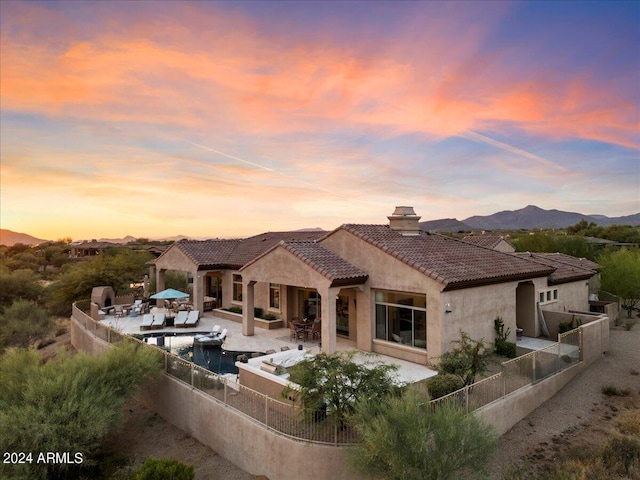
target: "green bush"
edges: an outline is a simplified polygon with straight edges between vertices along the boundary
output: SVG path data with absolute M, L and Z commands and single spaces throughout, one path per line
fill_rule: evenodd
M 626 396 L 630 394 L 630 391 L 627 389 L 619 389 L 619 388 L 612 385 L 606 385 L 601 388 L 601 391 L 604 395 L 609 396 Z
M 389 480 L 445 480 L 457 478 L 477 478 L 484 473 L 497 445 L 497 436 L 491 427 L 484 424 L 481 419 L 473 415 L 466 415 L 463 410 L 449 405 L 444 405 L 433 408 L 425 402 L 425 395 L 411 388 L 401 397 L 390 396 L 385 399 L 364 399 L 357 404 L 353 422 L 361 436 L 362 442 L 348 452 L 351 463 L 355 469 L 371 478 L 383 478 Z
M 623 327 L 626 331 L 630 331 L 632 329 L 636 322 L 634 319 L 629 319 L 624 322 Z
M 516 345 L 515 343 L 502 340 L 496 340 L 495 344 L 495 348 L 496 354 L 509 358 L 515 358 L 517 355 Z
M 263 309 L 258 307 L 255 307 L 254 310 L 254 317 L 257 318 L 262 318 L 263 314 Z
M 135 480 L 193 480 L 195 475 L 193 466 L 184 464 L 173 458 L 167 459 L 157 459 L 149 457 L 135 475 Z
M 627 435 L 622 435 L 616 434 L 607 441 L 603 448 L 603 458 L 607 466 L 613 467 L 617 464 L 621 464 L 628 475 L 631 466 L 640 462 L 640 440 Z
M 442 397 L 462 388 L 464 383 L 461 377 L 448 373 L 443 374 L 439 374 L 428 379 L 426 383 L 431 399 L 434 399 Z
M 276 316 L 270 313 L 266 313 L 262 318 L 265 320 L 269 321 L 276 320 L 277 318 Z
M 23 347 L 27 347 L 35 341 L 44 337 L 53 329 L 54 325 L 46 311 L 41 308 L 33 302 L 26 300 L 17 300 L 0 315 L 0 351 L 6 346 Z
M 225 309 L 223 309 L 232 313 L 241 314 L 242 312 L 242 307 L 236 306 L 232 306 Z
M 11 452 L 70 452 L 83 455 L 82 465 L 64 463 L 8 465 L 0 464 L 0 478 L 79 478 L 81 473 L 95 464 L 95 460 L 91 457 L 98 449 L 103 438 L 114 425 L 122 421 L 122 412 L 125 400 L 137 392 L 138 386 L 154 374 L 159 374 L 161 370 L 160 358 L 155 350 L 148 348 L 136 348 L 133 344 L 110 349 L 103 355 L 94 357 L 79 352 L 74 357 L 62 356 L 43 365 L 37 352 L 26 350 L 8 350 L 0 359 L 0 451 Z

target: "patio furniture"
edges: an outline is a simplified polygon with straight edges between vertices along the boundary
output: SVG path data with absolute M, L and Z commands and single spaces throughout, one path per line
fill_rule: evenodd
M 164 327 L 166 323 L 166 317 L 165 313 L 159 313 L 155 315 L 154 314 L 153 321 L 151 327 L 152 329 L 159 328 L 157 329 L 164 328 Z
M 189 312 L 188 311 L 188 316 L 187 320 L 185 324 L 186 327 L 192 327 L 198 325 L 199 321 L 199 310 L 193 310 Z
M 290 338 L 291 340 L 306 339 L 306 333 L 304 327 L 295 325 L 292 321 L 289 322 L 290 334 Z
M 274 354 L 277 352 L 273 349 L 267 349 L 265 353 L 267 355 Z
M 178 328 L 181 327 L 185 327 L 188 317 L 188 312 L 186 311 L 179 311 L 174 321 L 174 326 Z
M 220 325 L 214 325 L 211 332 L 212 335 L 217 335 L 220 331 Z
M 154 315 L 150 314 L 145 314 L 142 321 L 140 328 L 142 330 L 144 330 L 152 328 L 153 318 L 154 320 Z
M 280 350 L 282 351 L 286 351 L 290 350 L 290 347 L 288 346 L 282 346 Z
M 218 336 L 219 339 L 223 341 L 224 341 L 225 337 L 226 338 L 228 330 L 226 328 L 222 330 Z
M 321 322 L 319 321 L 314 321 L 314 322 L 308 332 L 311 336 L 312 340 L 317 338 L 319 341 L 321 338 Z

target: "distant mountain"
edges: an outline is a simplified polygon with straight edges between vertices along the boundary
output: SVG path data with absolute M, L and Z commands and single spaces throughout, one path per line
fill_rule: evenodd
M 36 245 L 47 242 L 49 240 L 40 239 L 24 233 L 13 232 L 13 231 L 4 229 L 0 229 L 0 245 L 11 246 L 15 244 L 20 243 L 27 245 Z
M 444 219 L 420 222 L 420 229 L 424 231 L 435 232 L 447 232 L 470 231 L 474 229 L 466 224 L 454 218 L 447 218 L 449 219 Z
M 628 216 L 618 217 L 609 217 L 602 215 L 588 215 L 575 212 L 569 212 L 557 210 L 546 210 L 530 205 L 525 208 L 513 211 L 503 211 L 487 216 L 473 216 L 463 220 L 463 223 L 469 225 L 472 229 L 487 230 L 525 229 L 546 228 L 564 228 L 574 225 L 582 220 L 604 226 L 615 224 L 640 225 L 640 213 Z

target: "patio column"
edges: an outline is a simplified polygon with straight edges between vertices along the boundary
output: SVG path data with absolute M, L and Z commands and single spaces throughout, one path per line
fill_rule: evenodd
M 254 336 L 254 288 L 256 281 L 245 280 L 243 276 L 243 298 L 242 302 L 243 316 L 243 328 L 242 326 L 243 335 L 248 336 Z
M 203 293 L 204 287 L 204 276 L 202 272 L 198 271 L 193 272 L 193 302 L 194 308 L 200 311 L 201 316 L 204 310 L 204 297 Z
M 331 354 L 335 352 L 337 347 L 336 338 L 336 328 L 337 324 L 336 319 L 336 296 L 339 294 L 340 288 L 336 287 L 330 287 L 319 291 L 321 298 L 321 307 L 322 319 L 321 328 L 322 350 L 323 353 Z
M 156 272 L 156 293 L 160 292 L 165 289 L 165 274 L 166 270 L 164 269 L 157 269 Z M 157 306 L 162 306 L 164 305 L 164 301 L 159 299 L 155 301 Z

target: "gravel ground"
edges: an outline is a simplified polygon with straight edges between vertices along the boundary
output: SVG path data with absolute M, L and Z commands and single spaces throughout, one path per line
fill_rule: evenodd
M 552 398 L 533 412 L 500 438 L 498 453 L 494 458 L 491 479 L 501 479 L 503 469 L 518 463 L 525 462 L 538 472 L 541 468 L 557 460 L 560 454 L 568 449 L 583 446 L 587 443 L 598 444 L 612 424 L 619 408 L 640 408 L 640 321 L 632 330 L 627 331 L 620 327 L 611 326 L 609 351 L 587 369 L 582 372 Z M 601 387 L 611 385 L 621 389 L 630 389 L 631 395 L 625 398 L 615 398 L 607 397 L 601 393 Z

